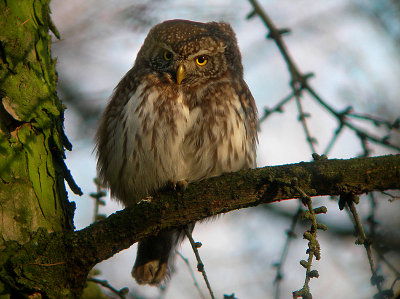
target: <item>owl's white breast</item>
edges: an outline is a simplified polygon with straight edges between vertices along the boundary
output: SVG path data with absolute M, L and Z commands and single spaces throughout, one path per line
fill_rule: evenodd
M 249 136 L 245 114 L 238 97 L 232 88 L 225 89 L 224 93 L 220 94 L 221 98 L 204 96 L 198 105 L 189 109 L 185 96 L 180 89 L 169 86 L 163 88 L 151 87 L 141 84 L 134 93 L 128 95 L 129 99 L 120 113 L 120 118 L 110 118 L 108 126 L 110 130 L 107 150 L 114 154 L 108 155 L 106 174 L 111 190 L 115 190 L 114 194 L 126 205 L 131 205 L 165 185 L 169 181 L 178 181 L 184 179 L 191 181 L 197 180 L 255 166 L 255 144 Z

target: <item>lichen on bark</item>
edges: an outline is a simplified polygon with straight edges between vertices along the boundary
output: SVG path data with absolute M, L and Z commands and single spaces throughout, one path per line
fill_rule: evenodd
M 2 220 L 0 224 L 0 261 L 0 294 L 6 294 L 14 284 L 25 284 L 23 275 L 17 271 L 23 264 L 16 266 L 15 262 L 17 258 L 15 249 L 31 242 L 39 228 L 47 232 L 72 231 L 72 219 L 64 183 L 64 173 L 59 161 L 64 156 L 63 107 L 56 93 L 57 74 L 55 68 L 56 61 L 51 57 L 51 38 L 48 30 L 53 26 L 50 20 L 49 0 L 45 1 L 33 0 L 12 1 L 0 0 L 0 21 L 0 137 L 0 216 Z M 14 277 L 5 274 L 7 270 L 13 269 Z M 32 276 L 37 275 L 40 269 L 32 269 Z M 55 283 L 49 277 L 48 284 Z

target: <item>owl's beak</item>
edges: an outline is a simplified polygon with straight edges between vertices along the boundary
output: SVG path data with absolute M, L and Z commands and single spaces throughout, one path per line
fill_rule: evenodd
M 179 65 L 179 66 L 176 73 L 176 79 L 178 84 L 181 84 L 182 81 L 185 77 L 185 71 L 183 65 Z

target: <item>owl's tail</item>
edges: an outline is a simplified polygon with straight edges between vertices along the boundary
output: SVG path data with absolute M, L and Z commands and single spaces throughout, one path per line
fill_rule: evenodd
M 185 234 L 183 229 L 174 229 L 159 232 L 158 235 L 149 237 L 142 240 L 138 243 L 138 247 L 136 260 L 131 273 L 133 277 L 140 284 L 160 285 L 170 274 L 170 269 L 173 264 L 173 258 L 176 246 L 184 239 Z M 193 232 L 194 223 L 189 225 L 189 230 Z

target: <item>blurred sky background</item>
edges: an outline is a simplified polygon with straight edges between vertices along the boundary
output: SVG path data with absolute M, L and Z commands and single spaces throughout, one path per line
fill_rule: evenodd
M 61 35 L 61 40 L 53 39 L 53 56 L 58 59 L 59 96 L 67 108 L 65 115 L 66 133 L 73 145 L 73 151 L 68 153 L 66 162 L 84 195 L 80 198 L 69 192 L 70 199 L 76 202 L 75 226 L 79 229 L 92 223 L 94 204 L 88 194 L 97 190 L 92 180 L 97 174 L 93 140 L 99 115 L 103 110 L 114 87 L 133 64 L 137 53 L 150 28 L 161 21 L 178 18 L 199 21 L 225 21 L 230 23 L 236 32 L 243 59 L 245 78 L 256 100 L 260 116 L 264 107 L 272 107 L 290 93 L 289 74 L 286 65 L 274 43 L 265 39 L 267 31 L 258 16 L 246 21 L 247 14 L 251 12 L 251 5 L 246 0 L 196 1 L 172 0 L 162 1 L 51 0 L 52 18 Z M 398 1 L 346 0 L 311 1 L 265 0 L 260 2 L 277 26 L 291 29 L 292 33 L 283 39 L 301 71 L 316 73 L 310 83 L 325 100 L 337 110 L 352 106 L 356 112 L 375 115 L 392 121 L 400 116 L 400 5 Z M 273 281 L 277 272 L 273 265 L 279 260 L 291 219 L 297 208 L 296 200 L 271 205 L 237 211 L 197 225 L 193 235 L 195 240 L 203 243 L 200 252 L 210 281 L 217 298 L 234 293 L 237 298 L 273 298 Z M 315 298 L 371 298 L 376 291 L 369 283 L 371 275 L 364 248 L 354 245 L 351 221 L 346 213 L 338 210 L 336 201 L 326 198 L 316 200 L 315 207 L 322 204 L 328 206 L 328 213 L 318 219 L 334 229 L 318 233 L 322 251 L 322 259 L 313 263 L 321 278 L 311 280 L 311 291 Z M 262 123 L 259 135 L 258 167 L 312 160 L 311 153 L 298 117 L 295 101 L 284 107 L 284 113 L 273 114 Z M 102 271 L 98 278 L 105 279 L 116 288 L 127 287 L 141 298 L 200 298 L 187 267 L 181 258 L 176 257 L 176 270 L 165 292 L 153 287 L 137 286 L 130 275 L 136 252 L 136 244 L 95 267 Z M 296 229 L 298 237 L 289 248 L 288 258 L 283 268 L 284 279 L 281 284 L 281 298 L 291 298 L 291 292 L 302 287 L 305 272 L 298 262 L 306 257 L 307 242 L 300 236 L 310 225 L 302 222 Z M 398 251 L 387 254 L 396 266 L 400 265 L 398 228 L 400 223 L 400 201 L 389 203 L 387 198 L 381 196 L 376 212 L 380 223 L 379 232 L 394 243 Z M 304 97 L 303 104 L 305 111 L 311 114 L 308 123 L 313 136 L 318 140 L 317 150 L 323 153 L 337 125 L 336 120 L 308 97 Z M 329 154 L 329 158 L 350 158 L 363 154 L 360 142 L 353 132 L 345 129 Z M 208 296 L 201 274 L 196 271 L 196 262 L 189 243 L 185 242 L 179 251 L 188 259 L 203 293 Z M 100 212 L 108 215 L 123 207 L 107 198 L 107 205 Z M 358 125 L 381 137 L 387 134 L 384 130 L 358 121 Z M 372 156 L 395 152 L 384 147 L 371 144 Z M 366 199 L 358 206 L 361 216 L 364 220 L 371 209 Z M 399 145 L 398 131 L 391 133 Z M 390 276 L 390 272 L 383 266 L 382 271 Z

